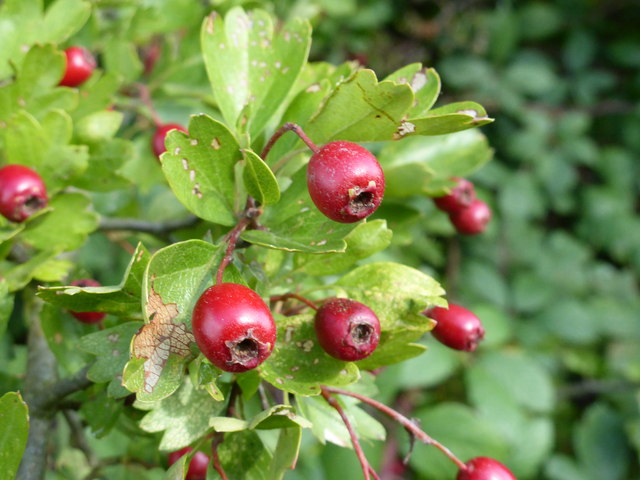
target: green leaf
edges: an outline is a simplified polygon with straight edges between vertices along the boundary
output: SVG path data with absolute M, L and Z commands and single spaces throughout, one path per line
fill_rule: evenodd
M 365 304 L 375 312 L 380 321 L 381 335 L 379 345 L 371 356 L 359 362 L 361 368 L 370 370 L 389 363 L 406 359 L 408 353 L 412 356 L 420 354 L 425 347 L 409 345 L 432 328 L 432 322 L 421 313 L 429 306 L 446 304 L 441 297 L 444 293 L 442 287 L 431 277 L 413 268 L 400 264 L 389 262 L 378 262 L 361 266 L 342 277 L 333 285 L 343 291 L 347 297 Z
M 124 177 L 120 170 L 124 163 L 135 155 L 133 144 L 129 141 L 118 138 L 114 138 L 91 145 L 88 167 L 81 176 L 72 179 L 72 183 L 76 186 L 86 190 L 100 192 L 110 191 L 127 187 L 130 185 L 130 181 Z
M 290 405 L 275 405 L 259 413 L 249 420 L 248 425 L 248 429 L 258 429 L 262 430 L 269 429 L 286 429 L 292 427 L 310 428 L 311 423 L 296 414 L 295 408 Z
M 104 43 L 101 52 L 105 70 L 111 73 L 116 74 L 128 82 L 135 82 L 139 77 L 143 70 L 143 65 L 136 49 L 136 45 L 123 36 L 118 36 L 112 35 L 103 40 Z
M 173 451 L 189 445 L 205 435 L 209 430 L 209 418 L 218 415 L 225 406 L 225 402 L 214 402 L 206 392 L 194 388 L 189 380 L 185 380 L 179 390 L 169 397 L 149 406 L 150 412 L 146 414 L 140 422 L 140 428 L 148 432 L 164 432 L 158 448 L 167 451 Z M 144 407 L 143 403 L 139 406 Z
M 88 235 L 98 227 L 98 217 L 96 213 L 90 210 L 91 200 L 84 193 L 66 193 L 55 196 L 48 205 L 53 211 L 39 217 L 28 224 L 21 237 L 23 241 L 40 250 L 61 251 L 77 249 L 84 244 Z
M 299 454 L 302 436 L 302 428 L 298 427 L 283 428 L 280 432 L 273 457 L 270 465 L 268 478 L 275 480 L 281 480 L 287 471 L 294 468 Z
M 359 260 L 366 258 L 387 247 L 391 242 L 392 232 L 387 227 L 385 220 L 374 220 L 358 224 L 344 239 L 347 245 L 346 251 L 342 253 L 331 253 L 323 255 L 307 254 L 300 254 L 295 256 L 296 270 L 313 275 L 332 275 L 346 270 L 352 266 Z
M 111 313 L 117 315 L 133 317 L 139 317 L 141 313 L 140 302 L 141 304 L 143 276 L 150 258 L 148 250 L 140 243 L 133 254 L 122 280 L 118 286 L 89 287 L 65 286 L 61 287 L 44 287 L 40 286 L 37 295 L 46 301 L 66 309 L 77 311 L 94 311 Z
M 241 432 L 230 433 L 225 435 L 225 441 L 219 445 L 218 450 L 220 461 L 223 468 L 230 479 L 257 480 L 273 480 L 268 476 L 271 459 L 271 455 L 262 442 L 257 434 L 254 431 L 246 430 Z
M 230 10 L 223 19 L 215 12 L 205 19 L 201 32 L 201 43 L 207 71 L 216 100 L 228 126 L 249 122 L 247 129 L 252 139 L 256 137 L 279 109 L 293 86 L 307 58 L 311 40 L 311 29 L 309 23 L 294 17 L 274 33 L 273 18 L 265 10 L 255 10 L 248 13 L 237 7 Z
M 414 93 L 415 99 L 412 107 L 408 112 L 408 117 L 415 117 L 423 114 L 432 107 L 440 95 L 441 83 L 438 73 L 432 68 L 422 68 L 422 64 L 418 63 L 414 63 L 401 68 L 388 76 L 384 80 L 393 81 L 400 84 L 408 84 Z
M 141 327 L 141 322 L 128 322 L 114 327 L 87 335 L 81 338 L 79 343 L 78 348 L 97 357 L 95 362 L 88 371 L 87 376 L 90 380 L 96 383 L 103 383 L 108 382 L 113 383 L 117 386 L 121 386 L 122 374 L 123 370 L 129 359 L 129 347 L 133 336 Z
M 9 286 L 6 280 L 3 277 L 0 281 L 0 339 L 3 336 L 9 321 L 11 314 L 13 310 L 14 302 L 14 297 L 9 291 Z
M 414 99 L 411 87 L 406 84 L 399 84 L 389 81 L 378 82 L 375 73 L 371 70 L 365 69 L 359 71 L 338 85 L 323 105 L 321 110 L 305 125 L 306 132 L 312 140 L 318 144 L 323 144 L 333 140 L 341 140 L 357 142 L 380 141 L 393 139 Z
M 236 221 L 234 214 L 234 171 L 236 162 L 242 158 L 238 144 L 230 131 L 221 123 L 204 114 L 192 116 L 187 134 L 176 130 L 169 132 L 166 138 L 167 151 L 161 156 L 162 168 L 171 188 L 180 201 L 194 214 L 211 222 L 229 226 L 234 225 Z
M 150 393 L 145 388 L 145 358 L 131 358 L 125 367 L 123 372 L 122 385 L 126 387 L 130 392 L 136 393 L 136 398 L 141 401 L 146 402 L 154 402 L 171 396 L 180 386 L 184 377 L 184 359 L 176 355 L 170 355 L 163 366 L 157 382 Z
M 631 453 L 628 447 L 623 421 L 620 417 L 619 413 L 602 403 L 596 403 L 586 411 L 583 421 L 576 425 L 574 443 L 578 457 L 583 465 L 589 479 L 593 480 L 602 479 L 621 480 L 628 477 L 628 471 L 631 459 Z
M 403 198 L 415 195 L 440 195 L 444 194 L 443 187 L 448 185 L 452 177 L 465 177 L 482 166 L 491 159 L 493 152 L 485 136 L 477 130 L 469 130 L 449 135 L 427 137 L 416 136 L 407 138 L 402 141 L 389 143 L 385 145 L 377 157 L 385 173 L 385 198 Z
M 245 161 L 245 167 L 243 173 L 243 178 L 245 187 L 249 194 L 257 200 L 262 205 L 269 205 L 277 203 L 280 198 L 280 191 L 277 180 L 269 167 L 257 154 L 250 150 L 242 150 Z
M 123 112 L 103 110 L 95 112 L 82 118 L 75 126 L 75 134 L 82 143 L 96 143 L 103 142 L 113 137 L 121 126 L 124 116 Z
M 41 265 L 50 260 L 57 255 L 58 252 L 43 251 L 34 255 L 26 261 L 7 269 L 3 272 L 3 276 L 7 283 L 10 292 L 14 292 L 21 289 L 29 283 L 33 277 L 34 274 Z
M 278 340 L 271 355 L 259 368 L 262 377 L 277 388 L 293 393 L 304 395 L 316 395 L 320 393 L 320 386 L 326 384 L 335 386 L 342 385 L 347 385 L 358 380 L 359 372 L 355 364 L 341 361 L 326 354 L 316 339 L 313 321 L 313 313 L 289 317 L 279 318 L 276 323 Z
M 4 476 L 9 479 L 15 476 L 21 461 L 27 442 L 29 426 L 28 406 L 23 400 L 19 392 L 7 392 L 0 399 L 0 462 Z
M 249 230 L 242 233 L 241 238 L 248 242 L 276 249 L 311 253 L 340 252 L 344 251 L 346 247 L 345 236 L 355 228 L 356 224 L 342 224 L 334 222 L 323 215 L 312 202 L 308 192 L 304 168 L 292 177 L 292 183 L 283 193 L 277 207 L 267 208 L 259 220 L 266 230 Z
M 413 135 L 441 135 L 460 131 L 485 125 L 493 122 L 493 119 L 489 117 L 485 109 L 480 105 L 474 102 L 467 101 L 449 104 L 445 106 L 430 110 L 426 116 L 404 120 L 399 125 L 395 139 L 399 139 Z
M 88 19 L 91 12 L 91 4 L 83 0 L 58 0 L 49 6 L 44 16 L 42 24 L 42 33 L 40 41 L 50 41 L 56 43 L 61 43 L 68 38 L 81 29 Z
M 42 12 L 42 0 L 27 2 L 19 0 L 7 0 L 0 5 L 0 16 L 3 20 L 3 24 L 0 30 L 0 45 L 2 45 L 2 49 L 0 49 L 0 78 L 4 79 L 12 73 L 12 63 L 17 64 L 24 54 L 21 46 L 32 43 L 36 38 Z

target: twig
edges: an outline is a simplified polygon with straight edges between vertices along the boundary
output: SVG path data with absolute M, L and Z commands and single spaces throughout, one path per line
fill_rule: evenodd
M 67 410 L 63 410 L 63 414 L 70 428 L 72 439 L 71 444 L 83 452 L 92 471 L 99 463 L 98 459 L 88 443 L 83 426 L 75 411 Z
M 322 387 L 321 392 L 322 395 L 329 404 L 332 407 L 337 411 L 346 427 L 358 459 L 361 465 L 365 480 L 370 480 L 370 473 L 373 473 L 374 477 L 379 480 L 379 478 L 370 465 L 363 451 L 356 433 L 350 421 L 339 402 L 329 393 L 328 387 Z
M 296 124 L 291 122 L 287 122 L 280 127 L 272 136 L 267 143 L 263 149 L 261 156 L 263 160 L 267 157 L 271 149 L 277 140 L 285 133 L 289 131 L 292 131 L 301 138 L 304 143 L 315 153 L 319 152 L 319 148 L 313 143 L 302 129 L 301 127 Z
M 148 86 L 142 83 L 136 83 L 135 85 L 139 93 L 140 98 L 142 102 L 148 109 L 150 113 L 152 120 L 156 126 L 161 126 L 163 123 L 156 110 L 153 104 Z
M 273 303 L 280 301 L 283 301 L 289 299 L 295 299 L 305 304 L 315 310 L 319 310 L 316 304 L 310 300 L 297 294 L 293 293 L 287 293 L 285 294 L 270 297 L 270 302 Z
M 426 444 L 432 445 L 438 449 L 448 457 L 452 461 L 456 464 L 459 469 L 463 470 L 467 469 L 466 465 L 460 460 L 446 447 L 432 438 L 425 432 L 418 427 L 415 423 L 395 410 L 373 399 L 357 393 L 333 387 L 326 386 L 321 388 L 326 392 L 343 395 L 351 396 L 391 417 L 405 428 L 411 434 L 421 441 Z
M 218 445 L 224 441 L 224 434 L 220 433 L 216 433 L 216 434 L 212 442 L 212 448 L 213 466 L 216 471 L 220 476 L 222 480 L 229 480 L 227 475 L 223 468 L 219 458 L 218 449 Z

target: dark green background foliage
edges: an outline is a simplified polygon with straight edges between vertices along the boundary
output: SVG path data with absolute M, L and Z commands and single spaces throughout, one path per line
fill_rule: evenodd
M 37 301 L 44 335 L 57 363 L 50 376 L 68 377 L 87 365 L 91 387 L 68 398 L 56 417 L 47 479 L 181 479 L 181 461 L 166 474 L 166 452 L 190 444 L 208 449 L 202 435 L 213 430 L 228 432 L 219 452 L 230 478 L 312 480 L 363 477 L 345 429 L 334 411 L 315 394 L 320 383 L 347 384 L 362 376 L 354 388 L 418 419 L 422 428 L 465 460 L 483 454 L 507 463 L 519 480 L 632 480 L 640 477 L 640 101 L 640 10 L 633 2 L 551 1 L 290 0 L 258 1 L 226 0 L 43 0 L 0 0 L 0 18 L 15 29 L 0 31 L 0 161 L 24 157 L 42 173 L 52 197 L 51 208 L 20 227 L 0 219 L 0 447 L 18 452 L 26 440 L 26 410 L 18 391 L 25 389 L 29 315 Z M 153 288 L 179 307 L 178 321 L 190 324 L 189 312 L 223 255 L 222 239 L 248 192 L 267 207 L 261 219 L 270 231 L 244 231 L 240 259 L 225 271 L 225 280 L 249 284 L 265 298 L 298 283 L 315 299 L 342 293 L 373 304 L 391 339 L 359 367 L 323 356 L 321 366 L 282 380 L 290 365 L 324 355 L 317 345 L 302 356 L 296 346 L 312 337 L 310 313 L 278 318 L 280 339 L 293 332 L 290 345 L 281 344 L 258 374 L 296 396 L 296 408 L 282 404 L 263 411 L 257 399 L 258 372 L 239 376 L 245 410 L 243 420 L 224 417 L 230 380 L 201 357 L 171 357 L 154 394 L 141 393 L 141 362 L 128 362 L 131 336 L 144 324 L 141 306 Z M 358 226 L 332 224 L 313 209 L 305 189 L 301 143 L 288 132 L 265 160 L 257 157 L 277 119 L 298 121 L 318 144 L 334 139 L 368 142 L 386 171 L 387 195 L 376 215 Z M 263 8 L 303 39 L 313 27 L 308 59 L 315 64 L 300 75 L 269 86 L 251 109 L 221 87 L 234 62 L 214 47 L 201 22 L 212 10 L 224 13 Z M 455 477 L 455 466 L 435 449 L 417 444 L 406 466 L 399 464 L 411 449 L 405 431 L 344 396 L 343 405 L 355 423 L 369 460 L 385 479 L 447 480 Z M 441 302 L 443 285 L 447 298 L 476 312 L 488 333 L 474 354 L 454 352 L 432 340 L 416 309 Z M 469 177 L 494 213 L 487 232 L 477 236 L 460 237 L 431 200 L 453 175 Z M 55 88 L 64 66 L 60 48 L 87 44 L 98 57 L 100 69 L 81 91 Z M 367 70 L 354 74 L 354 59 L 375 71 L 380 81 L 408 64 L 423 63 L 437 89 L 421 91 L 414 105 L 408 85 L 376 84 Z M 155 117 L 139 93 L 145 87 L 161 120 L 188 125 L 191 136 L 170 134 L 162 168 L 149 147 Z M 389 115 L 422 120 L 423 133 L 392 143 L 393 126 L 370 121 L 368 108 L 383 105 Z M 212 203 L 193 202 L 176 147 L 188 151 Z M 109 311 L 104 330 L 74 322 L 65 308 Z M 470 100 L 477 111 L 497 120 L 478 131 L 476 119 L 438 108 Z M 95 277 L 106 287 L 81 291 L 65 287 L 73 278 Z M 208 165 L 204 145 L 222 138 L 223 162 Z M 17 469 L 16 459 L 0 450 L 0 477 Z M 318 116 L 309 118 L 338 80 L 347 77 Z M 293 68 L 304 63 L 302 53 L 277 50 Z M 135 233 L 122 225 L 121 219 L 138 220 Z M 297 470 L 287 470 L 301 441 Z M 36 284 L 50 287 L 33 300 Z M 363 370 L 385 365 L 375 376 Z M 158 53 L 152 69 L 144 60 Z M 245 130 L 239 117 L 251 119 Z M 248 72 L 254 83 L 261 73 Z

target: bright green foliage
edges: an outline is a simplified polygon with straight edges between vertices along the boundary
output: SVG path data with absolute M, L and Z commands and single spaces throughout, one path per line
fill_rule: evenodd
M 13 478 L 17 472 L 27 441 L 29 423 L 28 418 L 28 408 L 26 403 L 22 399 L 20 393 L 8 392 L 3 395 L 0 399 L 0 460 L 3 467 L 3 474 L 8 478 Z

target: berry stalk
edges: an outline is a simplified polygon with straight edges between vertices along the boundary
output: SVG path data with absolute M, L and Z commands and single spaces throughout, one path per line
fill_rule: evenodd
M 315 154 L 320 150 L 310 139 L 299 125 L 291 122 L 287 122 L 280 127 L 272 136 L 263 149 L 261 157 L 264 161 L 277 140 L 285 133 L 292 130 Z

